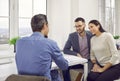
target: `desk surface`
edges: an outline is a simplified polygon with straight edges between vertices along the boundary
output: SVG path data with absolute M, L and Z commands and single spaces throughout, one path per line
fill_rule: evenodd
M 81 58 L 76 56 L 64 54 L 64 56 L 63 54 L 64 58 L 68 61 L 69 66 L 80 64 L 83 64 L 87 62 L 87 59 Z M 52 71 L 54 69 L 58 69 L 58 67 L 53 61 L 52 63 L 52 69 L 51 67 Z

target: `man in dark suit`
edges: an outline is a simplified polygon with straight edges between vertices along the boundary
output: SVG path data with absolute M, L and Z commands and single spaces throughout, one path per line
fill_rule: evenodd
M 76 32 L 74 32 L 70 34 L 68 39 L 64 47 L 63 52 L 66 54 L 73 55 L 77 56 L 81 58 L 85 58 L 88 59 L 88 66 L 92 63 L 89 63 L 90 55 L 90 39 L 92 36 L 92 34 L 88 31 L 85 30 L 85 20 L 83 18 L 79 17 L 75 19 L 75 24 Z M 63 73 L 64 81 L 71 81 L 70 78 L 69 70 L 72 68 L 75 69 L 81 68 L 84 66 L 80 65 L 74 65 L 76 66 L 69 67 L 69 69 L 68 70 L 64 70 Z

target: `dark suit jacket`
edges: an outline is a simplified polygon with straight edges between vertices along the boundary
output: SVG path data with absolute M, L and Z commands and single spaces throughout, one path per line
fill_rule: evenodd
M 79 45 L 78 34 L 79 33 L 75 32 L 70 34 L 68 39 L 64 47 L 63 51 L 65 54 L 76 55 L 78 54 L 76 53 L 80 53 L 80 49 Z M 88 44 L 89 52 L 90 54 L 90 39 L 92 36 L 92 34 L 88 31 L 86 31 L 87 38 Z

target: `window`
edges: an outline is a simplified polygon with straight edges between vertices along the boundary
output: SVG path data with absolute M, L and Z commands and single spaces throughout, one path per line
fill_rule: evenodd
M 30 24 L 31 18 L 33 15 L 41 13 L 44 14 L 46 14 L 46 0 L 19 0 L 19 36 L 25 36 L 31 34 L 32 32 Z M 27 3 L 27 7 L 26 5 Z
M 99 13 L 99 18 L 103 26 L 106 30 L 107 31 L 108 31 L 113 34 L 115 34 L 115 0 L 98 0 L 100 1 L 99 4 L 100 2 L 99 7 L 99 11 L 100 15 Z
M 8 40 L 11 38 L 15 37 L 16 36 L 23 36 L 31 34 L 32 32 L 30 25 L 31 17 L 36 14 L 43 13 L 41 14 L 46 14 L 46 0 L 0 0 L 0 44 L 8 44 Z
M 110 31 L 113 35 L 115 32 L 115 1 L 113 0 L 106 0 L 105 3 L 106 4 L 105 7 L 105 28 L 106 26 L 108 31 L 109 29 L 109 33 Z
M 9 1 L 7 0 L 0 0 L 0 44 L 4 44 L 8 43 L 9 35 Z

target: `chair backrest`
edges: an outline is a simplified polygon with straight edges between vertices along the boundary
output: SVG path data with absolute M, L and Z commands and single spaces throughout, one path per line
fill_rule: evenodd
M 4 81 L 50 81 L 50 80 L 43 76 L 37 76 L 25 75 L 21 75 L 13 74 L 9 76 L 8 76 L 6 80 Z

